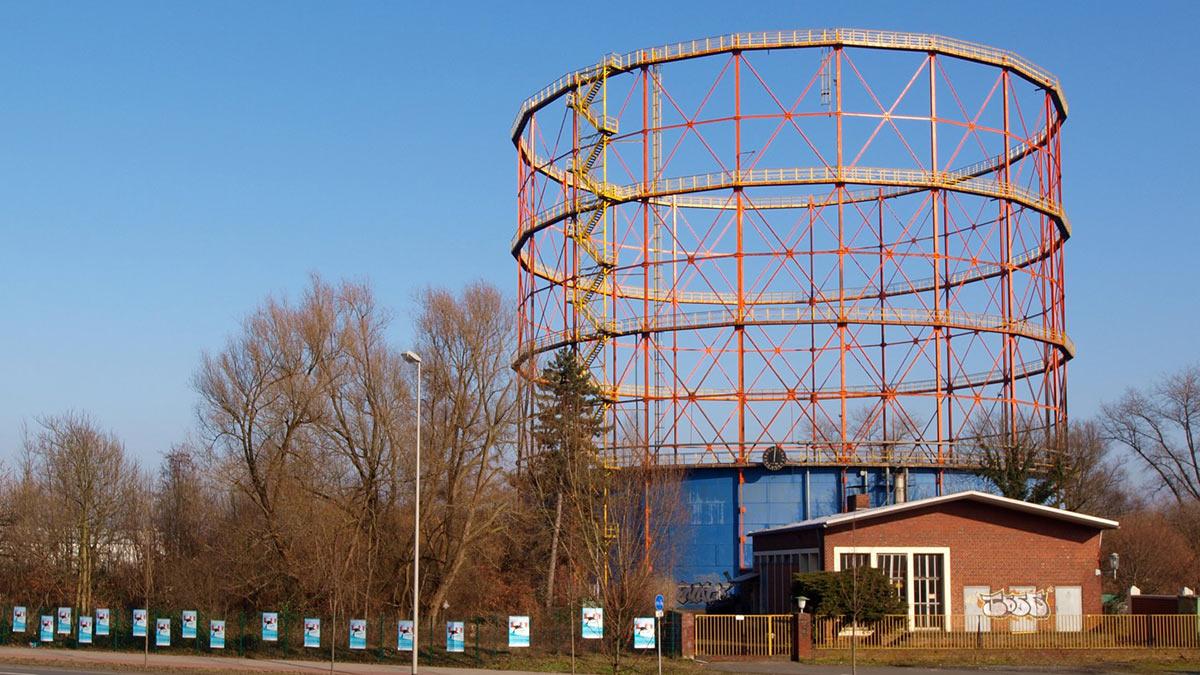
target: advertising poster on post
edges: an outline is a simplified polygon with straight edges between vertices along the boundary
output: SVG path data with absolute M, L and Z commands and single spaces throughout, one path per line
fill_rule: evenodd
M 12 622 L 12 632 L 21 633 L 26 632 L 27 626 L 27 611 L 26 607 L 20 606 L 13 607 Z
M 42 615 L 40 618 L 40 627 L 39 638 L 41 642 L 52 642 L 54 638 L 54 615 Z
M 397 651 L 407 651 L 411 652 L 413 649 L 413 622 L 410 620 L 398 620 Z
M 195 639 L 197 636 L 198 620 L 197 611 L 193 610 L 184 610 L 181 614 L 181 639 Z
M 349 648 L 353 650 L 365 650 L 367 638 L 367 623 L 365 619 L 351 619 L 349 629 Z
M 134 609 L 132 615 L 132 635 L 135 637 L 146 637 L 148 626 L 148 611 L 145 609 Z
M 263 641 L 274 642 L 278 641 L 278 612 L 262 612 L 262 625 L 261 632 Z
M 77 640 L 79 644 L 91 644 L 93 633 L 93 620 L 91 616 L 83 615 L 78 617 L 78 636 Z
M 166 647 L 170 646 L 171 634 L 171 618 L 159 618 L 156 620 L 155 643 L 156 647 Z
M 530 618 L 527 616 L 510 616 L 508 619 L 508 646 L 511 648 L 526 648 L 530 646 Z
M 94 632 L 96 636 L 107 636 L 110 634 L 111 620 L 110 610 L 106 608 L 98 608 L 95 612 Z
M 447 622 L 446 643 L 446 648 L 447 652 L 465 652 L 465 629 L 464 622 L 460 621 L 452 621 Z
M 320 618 L 306 618 L 304 621 L 304 637 L 303 644 L 305 648 L 320 648 L 321 622 Z
M 69 635 L 72 631 L 72 608 L 66 607 L 60 607 L 57 611 L 57 617 L 58 621 L 57 628 L 57 633 Z
M 225 649 L 225 641 L 226 629 L 224 620 L 210 620 L 210 632 L 209 645 L 211 649 Z
M 603 609 L 594 607 L 583 607 L 581 611 L 581 637 L 584 639 L 603 639 Z
M 655 617 L 639 617 L 634 619 L 633 649 L 654 649 L 656 641 L 655 630 Z

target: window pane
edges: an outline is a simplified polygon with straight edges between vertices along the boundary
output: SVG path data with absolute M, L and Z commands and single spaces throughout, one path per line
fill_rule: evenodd
M 862 567 L 869 567 L 870 563 L 870 553 L 842 553 L 840 557 L 840 569 L 847 570 Z
M 942 594 L 944 559 L 943 554 L 913 554 L 913 594 L 914 623 L 916 628 L 942 628 L 944 623 L 944 600 Z
M 877 557 L 878 566 L 888 577 L 896 591 L 898 598 L 907 603 L 906 589 L 907 575 L 907 555 L 902 553 L 879 553 Z

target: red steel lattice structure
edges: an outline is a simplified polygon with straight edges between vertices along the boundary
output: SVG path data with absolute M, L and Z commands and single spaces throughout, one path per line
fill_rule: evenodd
M 972 467 L 975 441 L 985 428 L 1039 429 L 1052 440 L 1066 424 L 1066 363 L 1074 353 L 1065 331 L 1063 246 L 1071 231 L 1062 207 L 1060 136 L 1068 108 L 1056 77 L 1011 52 L 938 36 L 840 29 L 728 35 L 606 57 L 595 66 L 567 74 L 523 103 L 511 133 L 518 152 L 518 230 L 511 249 L 519 265 L 519 347 L 514 366 L 524 382 L 526 412 L 532 411 L 531 385 L 545 356 L 562 346 L 577 349 L 606 393 L 612 432 L 605 449 L 611 465 L 749 466 L 773 445 L 784 449 L 789 464 Z

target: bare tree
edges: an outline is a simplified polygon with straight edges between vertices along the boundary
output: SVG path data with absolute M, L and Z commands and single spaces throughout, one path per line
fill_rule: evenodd
M 1085 420 L 1080 422 L 1072 422 L 1063 443 L 1061 452 L 1062 458 L 1056 466 L 1058 473 L 1058 500 L 1061 508 L 1108 517 L 1115 517 L 1130 509 L 1131 505 L 1124 462 L 1110 450 L 1109 443 L 1099 422 L 1094 420 Z
M 322 394 L 325 412 L 317 418 L 318 446 L 327 449 L 347 472 L 330 483 L 308 483 L 316 494 L 340 507 L 354 520 L 363 540 L 354 539 L 355 547 L 362 550 L 361 580 L 357 590 L 357 611 L 367 613 L 374 598 L 385 532 L 382 523 L 398 504 L 402 460 L 411 424 L 411 399 L 399 353 L 387 344 L 385 334 L 390 318 L 377 304 L 368 285 L 345 283 L 335 289 L 316 279 L 297 314 L 308 350 L 326 355 L 317 364 L 317 376 L 313 384 Z M 328 485 L 342 485 L 341 495 L 327 491 Z
M 323 411 L 319 391 L 312 386 L 312 378 L 325 354 L 309 349 L 297 327 L 295 313 L 287 304 L 271 299 L 244 321 L 241 335 L 230 340 L 224 350 L 214 355 L 205 354 L 193 384 L 201 397 L 199 412 L 201 429 L 216 455 L 217 465 L 230 471 L 225 478 L 242 494 L 257 513 L 262 532 L 278 565 L 270 567 L 281 577 L 295 581 L 293 559 L 283 527 L 280 503 L 288 494 L 290 466 L 309 427 Z
M 658 593 L 671 598 L 674 584 L 670 576 L 678 551 L 671 538 L 659 534 L 675 531 L 684 521 L 680 472 L 671 469 L 635 465 L 607 472 L 604 477 L 606 494 L 599 495 L 601 502 L 588 505 L 579 499 L 584 493 L 576 491 L 569 494 L 572 510 L 580 520 L 591 517 L 587 527 L 579 528 L 568 545 L 573 562 L 582 564 L 575 567 L 574 573 L 596 590 L 594 598 L 603 606 L 606 618 L 605 645 L 613 672 L 619 672 L 621 659 L 632 638 L 633 621 L 635 617 L 648 615 L 653 610 L 652 599 Z
M 514 440 L 514 383 L 508 366 L 514 322 L 509 301 L 493 286 L 479 282 L 468 285 L 458 296 L 446 290 L 428 289 L 422 294 L 417 322 L 418 346 L 424 360 L 425 389 L 424 480 L 431 486 L 422 524 L 426 545 L 421 549 L 433 590 L 428 602 L 430 620 L 436 620 L 449 593 L 458 582 L 468 557 L 478 550 L 483 539 L 495 535 L 508 514 L 509 495 L 503 491 L 503 470 L 511 465 Z
M 1118 400 L 1103 406 L 1103 426 L 1109 438 L 1127 448 L 1157 479 L 1158 489 L 1168 491 L 1177 503 L 1200 500 L 1200 438 L 1196 435 L 1200 425 L 1200 365 L 1192 365 L 1179 372 L 1168 375 L 1144 390 L 1130 389 Z
M 67 413 L 62 415 L 42 418 L 38 421 L 40 429 L 26 436 L 25 443 L 33 474 L 42 480 L 44 494 L 51 499 L 49 527 L 43 534 L 55 536 L 64 559 L 70 563 L 74 578 L 74 605 L 81 613 L 92 610 L 96 571 L 102 555 L 113 553 L 123 515 L 133 501 L 135 486 L 131 480 L 138 472 L 136 465 L 126 457 L 124 447 L 114 434 L 102 430 L 96 422 L 85 414 Z
M 1121 528 L 1105 534 L 1103 541 L 1105 554 L 1116 551 L 1121 556 L 1114 591 L 1124 592 L 1133 584 L 1148 593 L 1177 593 L 1185 584 L 1194 588 L 1200 581 L 1200 564 L 1185 535 L 1165 515 L 1154 509 L 1144 509 L 1124 514 L 1121 518 Z
M 1003 496 L 1041 504 L 1059 500 L 1060 485 L 1070 471 L 1069 460 L 1061 453 L 1062 441 L 1045 430 L 1028 427 L 1021 423 L 1012 426 L 1004 415 L 994 418 L 979 418 L 974 425 L 971 451 L 979 463 L 976 473 L 994 484 Z

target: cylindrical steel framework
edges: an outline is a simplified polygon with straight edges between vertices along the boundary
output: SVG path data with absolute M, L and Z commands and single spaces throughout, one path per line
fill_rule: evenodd
M 523 103 L 511 133 L 518 152 L 518 229 L 511 250 L 519 265 L 519 345 L 515 367 L 528 388 L 546 354 L 564 346 L 578 349 L 609 398 L 610 462 L 739 467 L 760 463 L 767 448 L 780 447 L 788 464 L 969 468 L 977 459 L 970 450 L 981 429 L 1036 430 L 1052 439 L 1066 422 L 1066 365 L 1074 349 L 1065 333 L 1063 244 L 1071 231 L 1061 205 L 1060 130 L 1068 109 L 1056 77 L 1011 52 L 938 36 L 840 29 L 730 35 L 609 56 L 598 64 L 566 75 Z

